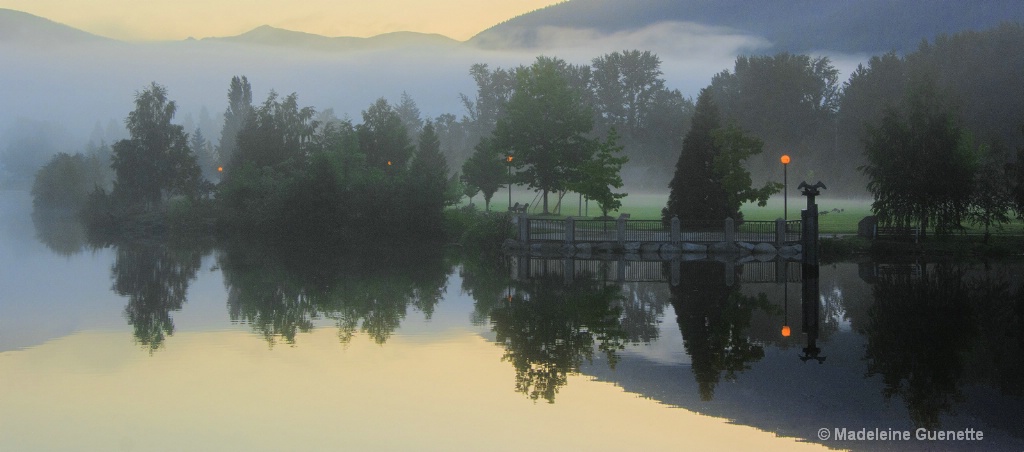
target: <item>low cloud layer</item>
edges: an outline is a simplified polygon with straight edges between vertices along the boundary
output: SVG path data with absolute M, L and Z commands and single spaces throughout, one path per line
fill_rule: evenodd
M 197 115 L 204 106 L 217 122 L 227 103 L 226 92 L 233 75 L 246 75 L 254 87 L 254 103 L 262 102 L 271 88 L 281 94 L 298 93 L 300 105 L 334 110 L 337 115 L 361 122 L 360 113 L 380 96 L 396 102 L 403 91 L 409 93 L 427 118 L 444 113 L 465 114 L 459 101 L 459 93 L 474 95 L 476 88 L 468 72 L 474 62 L 505 68 L 529 64 L 539 55 L 555 56 L 576 64 L 589 64 L 593 58 L 612 52 L 630 49 L 650 50 L 660 56 L 667 87 L 680 90 L 686 96 L 695 96 L 719 71 L 731 69 L 737 55 L 760 52 L 771 45 L 764 39 L 727 29 L 682 22 L 666 22 L 635 30 L 602 35 L 592 30 L 542 28 L 529 40 L 513 35 L 501 37 L 506 44 L 501 50 L 492 45 L 430 45 L 361 51 L 329 52 L 213 41 L 186 41 L 133 44 L 118 42 L 73 43 L 36 45 L 30 42 L 0 42 L 0 57 L 7 67 L 0 75 L 0 104 L 8 107 L 0 111 L 0 132 L 20 118 L 58 123 L 84 144 L 98 123 L 105 127 L 112 120 L 120 123 L 133 107 L 133 94 L 154 81 L 168 87 L 169 97 L 179 105 L 178 123 L 187 115 Z M 218 131 L 203 131 L 207 137 L 216 138 Z M 5 139 L 0 135 L 0 149 L 7 147 Z

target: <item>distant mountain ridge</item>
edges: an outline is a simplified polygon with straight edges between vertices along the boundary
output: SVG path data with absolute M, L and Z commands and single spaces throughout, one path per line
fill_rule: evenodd
M 437 34 L 410 32 L 393 32 L 366 38 L 354 37 L 328 37 L 315 34 L 288 30 L 264 25 L 239 35 L 223 37 L 209 37 L 198 40 L 209 42 L 227 42 L 254 45 L 300 48 L 325 51 L 344 51 L 404 47 L 441 47 L 458 45 L 462 42 Z M 62 45 L 86 42 L 123 42 L 117 40 L 96 35 L 25 12 L 0 8 L 0 43 L 7 42 L 27 43 L 41 45 Z
M 512 18 L 481 32 L 464 43 L 438 34 L 407 32 L 388 33 L 367 38 L 326 36 L 277 28 L 265 25 L 235 36 L 203 38 L 199 41 L 240 43 L 249 45 L 299 48 L 323 51 L 347 51 L 410 47 L 452 47 L 464 45 L 488 49 L 540 49 L 559 44 L 541 32 L 546 28 L 586 30 L 605 35 L 635 30 L 665 22 L 683 22 L 726 29 L 739 33 L 766 39 L 772 45 L 761 50 L 766 53 L 831 51 L 848 53 L 879 54 L 893 50 L 903 54 L 914 51 L 922 41 L 934 39 L 938 35 L 991 28 L 1003 22 L 1024 22 L 1024 5 L 1018 0 L 965 1 L 961 0 L 851 0 L 833 1 L 801 0 L 779 1 L 717 0 L 570 0 Z M 40 45 L 57 45 L 86 42 L 119 42 L 24 12 L 0 8 L 0 42 L 19 42 Z
M 14 10 L 0 8 L 0 43 L 14 41 L 41 44 L 54 44 L 84 42 L 109 42 L 114 40 L 93 34 L 31 14 Z
M 545 47 L 537 31 L 544 27 L 593 30 L 607 34 L 638 29 L 663 22 L 687 22 L 727 28 L 765 38 L 774 45 L 765 51 L 803 53 L 823 50 L 850 53 L 878 54 L 893 50 L 902 53 L 913 52 L 923 40 L 931 40 L 938 35 L 991 28 L 1003 22 L 1024 22 L 1024 5 L 1018 0 L 965 1 L 961 0 L 848 0 L 836 1 L 800 0 L 784 1 L 714 0 L 571 0 L 513 18 L 477 34 L 468 42 L 487 48 Z
M 328 37 L 320 35 L 277 28 L 268 25 L 264 25 L 237 36 L 205 38 L 201 41 L 218 41 L 273 46 L 298 47 L 317 50 L 330 51 L 357 50 L 410 46 L 444 46 L 459 45 L 459 41 L 437 34 L 431 34 L 412 32 L 393 32 L 366 38 L 352 37 Z

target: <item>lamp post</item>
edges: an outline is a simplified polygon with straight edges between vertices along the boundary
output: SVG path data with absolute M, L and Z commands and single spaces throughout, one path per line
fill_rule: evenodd
M 785 154 L 783 154 L 780 159 L 784 169 L 784 221 L 788 221 L 788 173 L 787 169 L 789 164 L 791 160 L 789 156 Z
M 510 210 L 512 206 L 511 199 L 511 187 L 512 183 L 511 178 L 511 164 L 513 160 L 512 154 L 508 155 L 506 160 L 507 162 L 507 167 L 508 177 L 507 181 L 508 185 L 508 206 Z

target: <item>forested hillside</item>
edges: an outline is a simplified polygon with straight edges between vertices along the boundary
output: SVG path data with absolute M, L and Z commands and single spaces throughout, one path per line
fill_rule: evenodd
M 876 54 L 892 51 L 902 54 L 915 50 L 921 41 L 934 39 L 937 35 L 989 28 L 1004 22 L 1024 22 L 1024 8 L 1016 0 L 996 0 L 981 2 L 968 2 L 956 0 L 918 0 L 896 1 L 877 0 L 754 2 L 743 0 L 638 0 L 626 2 L 617 0 L 571 0 L 511 19 L 478 34 L 470 42 L 493 48 L 526 47 L 543 47 L 549 44 L 538 31 L 543 27 L 575 29 L 593 29 L 604 34 L 634 30 L 658 23 L 674 21 L 729 28 L 742 33 L 763 37 L 772 44 L 763 53 L 791 52 L 798 53 L 821 51 Z

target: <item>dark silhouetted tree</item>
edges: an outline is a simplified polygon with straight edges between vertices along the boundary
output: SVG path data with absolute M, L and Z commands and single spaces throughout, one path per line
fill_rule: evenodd
M 170 123 L 176 111 L 176 103 L 168 100 L 166 89 L 153 82 L 150 87 L 136 94 L 135 109 L 127 116 L 126 123 L 131 138 L 114 143 L 112 164 L 115 174 L 113 197 L 129 204 L 149 208 L 160 206 L 166 197 L 176 195 L 199 196 L 201 188 L 201 173 L 194 155 L 188 147 L 187 138 L 182 126 Z
M 923 237 L 931 225 L 941 234 L 960 228 L 967 215 L 973 193 L 977 158 L 951 107 L 930 80 L 924 80 L 912 85 L 900 109 L 889 108 L 878 126 L 869 127 L 865 148 L 868 164 L 860 168 L 869 179 L 868 189 L 874 197 L 872 209 L 883 223 L 901 226 L 919 225 Z
M 237 148 L 237 135 L 242 130 L 253 111 L 251 86 L 245 76 L 234 76 L 231 81 L 228 96 L 228 106 L 224 114 L 224 121 L 220 139 L 220 144 L 218 150 L 220 163 L 226 163 L 231 161 Z
M 366 156 L 368 167 L 394 174 L 403 173 L 414 150 L 408 137 L 408 133 L 401 117 L 385 99 L 380 98 L 361 114 L 364 122 L 356 127 L 359 139 L 360 150 Z
M 440 142 L 431 121 L 427 121 L 423 127 L 419 137 L 419 146 L 410 164 L 410 170 L 407 199 L 408 203 L 407 207 L 412 215 L 411 222 L 422 232 L 429 234 L 439 234 L 442 227 L 443 211 L 446 206 L 453 203 L 448 197 L 449 189 L 448 167 L 447 162 L 440 148 Z
M 761 152 L 761 141 L 746 135 L 735 126 L 721 128 L 719 114 L 709 89 L 703 89 L 699 95 L 691 127 L 683 142 L 683 148 L 676 165 L 676 172 L 669 186 L 670 190 L 667 206 L 662 212 L 663 222 L 668 223 L 675 215 L 684 221 L 717 224 L 728 217 L 742 221 L 740 208 L 744 202 L 756 201 L 761 205 L 765 204 L 769 196 L 782 188 L 780 183 L 767 183 L 760 189 L 751 188 L 751 175 L 741 166 L 747 158 Z

